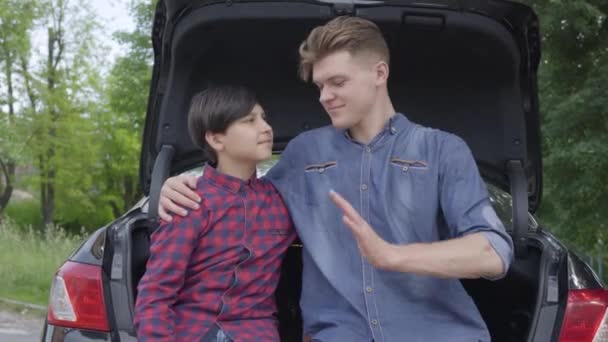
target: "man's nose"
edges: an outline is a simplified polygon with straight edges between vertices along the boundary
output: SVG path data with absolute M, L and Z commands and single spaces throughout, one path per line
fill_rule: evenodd
M 326 87 L 324 87 L 320 90 L 320 94 L 319 101 L 322 103 L 332 100 L 334 96 L 332 92 Z

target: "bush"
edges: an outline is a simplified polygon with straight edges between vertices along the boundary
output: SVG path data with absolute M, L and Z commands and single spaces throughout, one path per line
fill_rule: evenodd
M 0 279 L 2 279 L 2 286 L 0 286 L 0 297 L 23 301 L 41 305 L 47 305 L 51 282 L 56 271 L 70 254 L 84 241 L 85 236 L 81 234 L 75 235 L 67 234 L 64 229 L 52 225 L 43 230 L 34 230 L 30 226 L 20 227 L 10 219 L 5 219 L 0 225 Z
M 31 226 L 37 229 L 43 229 L 40 201 L 39 200 L 31 199 L 32 200 L 10 201 L 3 214 L 18 226 L 23 227 Z

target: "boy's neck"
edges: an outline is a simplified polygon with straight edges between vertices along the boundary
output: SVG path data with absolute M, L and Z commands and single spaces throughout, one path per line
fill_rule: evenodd
M 224 174 L 244 180 L 248 180 L 257 173 L 256 164 L 252 163 L 240 162 L 228 159 L 218 158 L 220 159 L 216 167 L 216 170 Z

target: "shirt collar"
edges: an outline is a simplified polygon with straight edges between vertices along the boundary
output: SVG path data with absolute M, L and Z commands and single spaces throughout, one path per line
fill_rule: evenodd
M 255 173 L 247 180 L 245 180 L 222 173 L 212 166 L 208 164 L 206 164 L 203 169 L 203 178 L 211 183 L 227 190 L 233 193 L 238 193 L 244 187 L 248 185 L 255 186 L 259 181 Z
M 384 126 L 382 131 L 373 139 L 371 144 L 373 144 L 376 140 L 380 138 L 386 134 L 394 135 L 400 132 L 407 131 L 411 127 L 412 123 L 407 118 L 404 114 L 397 112 L 388 119 Z M 343 132 L 346 137 L 350 140 L 353 141 L 347 129 L 346 128 Z
M 390 133 L 390 134 L 394 135 L 401 132 L 406 132 L 412 126 L 412 122 L 403 114 L 399 112 L 390 117 L 384 129 Z

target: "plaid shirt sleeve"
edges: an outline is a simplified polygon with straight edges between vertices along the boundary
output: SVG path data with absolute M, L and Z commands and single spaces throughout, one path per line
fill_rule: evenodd
M 191 212 L 185 217 L 174 216 L 172 222 L 161 222 L 157 230 L 151 235 L 150 248 L 150 256 L 147 263 L 146 271 L 138 286 L 138 296 L 136 301 L 134 322 L 137 334 L 138 341 L 142 342 L 151 341 L 173 341 L 175 337 L 174 330 L 175 315 L 173 308 L 177 295 L 183 285 L 186 271 L 189 263 L 190 256 L 197 244 L 201 233 L 208 227 L 208 212 L 202 208 Z

